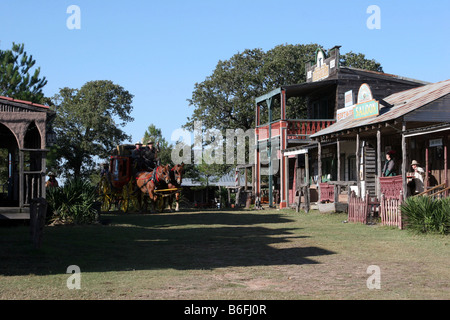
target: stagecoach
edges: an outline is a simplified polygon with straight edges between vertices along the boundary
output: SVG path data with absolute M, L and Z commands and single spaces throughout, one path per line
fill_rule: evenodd
M 149 187 L 151 180 L 156 178 L 155 183 L 155 188 L 151 190 L 152 200 L 155 209 L 161 212 L 164 210 L 166 199 L 172 199 L 174 195 L 177 195 L 177 211 L 178 209 L 178 195 L 181 189 L 181 175 L 180 178 L 180 183 L 175 187 L 167 183 L 158 184 L 156 173 L 157 172 L 166 170 L 169 177 L 168 166 L 159 166 L 155 172 L 151 171 L 147 172 L 135 172 L 133 160 L 131 155 L 132 151 L 135 147 L 134 145 L 119 145 L 110 157 L 109 162 L 102 170 L 100 181 L 98 185 L 99 199 L 101 203 L 101 210 L 105 212 L 109 211 L 113 203 L 118 209 L 125 213 L 128 212 L 130 205 L 139 210 L 146 208 L 147 202 L 149 195 L 146 189 Z

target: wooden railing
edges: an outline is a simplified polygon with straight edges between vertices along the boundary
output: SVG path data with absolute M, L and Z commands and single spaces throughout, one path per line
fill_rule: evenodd
M 307 139 L 311 135 L 328 127 L 336 122 L 334 119 L 310 119 L 306 120 L 300 119 L 302 120 L 288 120 L 287 133 L 288 139 L 293 139 L 302 140 Z
M 270 123 L 271 133 L 271 137 L 279 136 L 282 126 L 283 121 L 287 126 L 287 139 L 303 140 L 308 139 L 309 136 L 317 132 L 326 128 L 336 122 L 334 119 L 299 119 L 297 120 L 281 120 Z M 269 135 L 269 124 L 265 124 L 257 127 L 255 132 L 259 135 L 258 139 L 263 140 L 268 139 Z
M 385 198 L 388 199 L 401 199 L 400 196 L 403 191 L 403 183 L 402 176 L 395 176 L 391 177 L 381 177 L 379 178 L 380 184 L 380 188 L 381 194 L 384 194 Z
M 442 183 L 442 184 L 435 186 L 419 194 L 415 195 L 416 196 L 427 196 L 436 198 L 437 197 L 446 197 L 448 194 L 450 190 L 450 187 L 447 187 L 446 183 Z
M 401 191 L 399 199 L 393 198 L 386 198 L 382 193 L 380 204 L 380 210 L 381 224 L 389 226 L 396 226 L 400 229 L 403 229 L 403 223 L 401 211 L 400 206 L 403 200 L 403 194 Z

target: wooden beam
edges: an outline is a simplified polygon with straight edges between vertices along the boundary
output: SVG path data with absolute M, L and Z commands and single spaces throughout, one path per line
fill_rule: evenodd
M 402 147 L 402 169 L 403 195 L 404 200 L 406 199 L 407 195 L 407 183 L 406 179 L 407 161 L 407 153 L 405 132 L 406 130 L 406 123 L 407 122 L 403 121 L 402 126 L 402 143 L 401 141 Z

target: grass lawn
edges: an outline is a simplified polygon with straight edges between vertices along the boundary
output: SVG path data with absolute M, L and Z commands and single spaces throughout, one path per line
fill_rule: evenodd
M 306 299 L 450 299 L 450 237 L 434 235 L 415 235 L 407 231 L 375 225 L 371 226 L 342 222 L 348 218 L 345 214 L 296 213 L 290 210 L 264 210 L 260 211 L 205 211 L 153 214 L 103 214 L 102 225 L 45 227 L 43 247 L 37 251 L 29 241 L 29 226 L 0 226 L 0 299 L 261 299 L 289 300 Z M 67 289 L 67 279 L 72 275 L 65 273 L 69 265 L 77 265 L 81 271 L 81 290 Z M 371 265 L 379 266 L 381 289 L 368 289 L 367 282 L 371 275 L 367 271 Z

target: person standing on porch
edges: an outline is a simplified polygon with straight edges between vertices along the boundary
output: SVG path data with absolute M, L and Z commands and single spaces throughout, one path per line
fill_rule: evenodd
M 411 164 L 411 166 L 414 171 L 414 177 L 408 184 L 408 186 L 410 190 L 411 195 L 413 195 L 417 193 L 420 193 L 424 191 L 424 176 L 425 172 L 423 168 L 419 167 L 419 163 L 415 160 L 413 160 Z
M 395 153 L 395 151 L 394 150 L 390 150 L 386 155 L 386 161 L 384 167 L 382 171 L 382 176 L 385 177 L 394 176 L 396 175 L 395 162 L 393 157 Z

